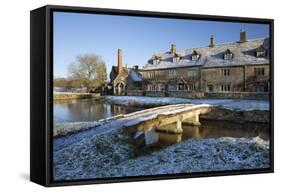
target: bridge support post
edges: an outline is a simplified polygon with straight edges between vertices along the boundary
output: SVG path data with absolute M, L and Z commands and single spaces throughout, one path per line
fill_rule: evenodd
M 195 113 L 195 115 L 193 117 L 183 120 L 182 123 L 185 124 L 197 126 L 200 126 L 201 124 L 199 121 L 199 117 L 200 113 Z
M 156 128 L 157 130 L 171 133 L 176 133 L 176 134 L 184 132 L 183 131 L 182 126 L 182 122 L 179 120 L 176 121 L 176 122 L 166 125 L 159 127 Z

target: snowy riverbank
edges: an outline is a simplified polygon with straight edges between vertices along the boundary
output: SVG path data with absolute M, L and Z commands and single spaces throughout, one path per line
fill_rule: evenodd
M 92 129 L 87 131 L 60 138 L 54 139 L 54 150 L 53 157 L 54 169 L 53 171 L 55 180 L 83 179 L 128 176 L 146 175 L 163 174 L 201 172 L 211 171 L 234 170 L 264 168 L 269 168 L 269 142 L 263 140 L 258 137 L 254 138 L 221 138 L 217 139 L 189 140 L 159 150 L 151 151 L 141 155 L 136 152 L 137 148 L 132 137 L 133 130 L 121 129 L 113 129 L 97 134 Z
M 269 110 L 270 106 L 269 101 L 259 100 L 244 100 L 222 99 L 187 99 L 183 98 L 161 97 L 154 97 L 134 96 L 104 96 L 101 98 L 107 101 L 118 105 L 139 106 L 147 106 L 151 107 L 156 106 L 172 104 L 188 103 L 195 104 L 209 104 L 217 107 L 221 107 L 226 109 L 243 111 L 260 110 Z

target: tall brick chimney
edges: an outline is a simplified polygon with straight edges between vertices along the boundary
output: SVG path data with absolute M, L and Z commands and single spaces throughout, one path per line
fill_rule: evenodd
M 122 49 L 118 49 L 118 60 L 117 73 L 120 74 L 121 73 L 123 69 L 122 62 Z
M 209 47 L 211 47 L 211 48 L 215 46 L 214 43 L 214 36 L 212 34 L 210 38 L 210 43 Z
M 245 30 L 241 30 L 240 33 L 240 41 L 238 42 L 243 43 L 247 41 L 246 36 L 246 31 Z
M 171 44 L 171 51 L 169 51 L 173 54 L 177 53 L 176 52 L 176 44 Z

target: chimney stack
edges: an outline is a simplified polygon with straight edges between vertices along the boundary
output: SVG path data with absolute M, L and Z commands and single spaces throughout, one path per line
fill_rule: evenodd
M 210 38 L 210 43 L 209 47 L 213 48 L 215 46 L 214 43 L 214 36 L 212 34 Z
M 118 49 L 118 60 L 117 73 L 120 74 L 121 73 L 123 69 L 122 62 L 122 49 Z
M 171 44 L 171 53 L 174 54 L 176 53 L 176 44 Z
M 246 38 L 246 31 L 245 30 L 241 30 L 240 33 L 240 41 L 238 42 L 243 43 L 247 41 Z

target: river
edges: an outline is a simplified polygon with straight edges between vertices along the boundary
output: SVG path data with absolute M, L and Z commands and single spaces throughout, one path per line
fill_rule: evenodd
M 145 147 L 147 146 L 155 148 L 161 148 L 189 139 L 199 139 L 210 138 L 231 137 L 237 138 L 246 137 L 254 137 L 258 136 L 265 140 L 269 139 L 269 124 L 249 123 L 228 122 L 220 121 L 213 121 L 201 120 L 201 126 L 194 127 L 194 126 L 183 125 L 183 134 L 172 134 L 163 132 L 159 132 L 155 130 L 146 133 L 137 139 L 136 140 L 137 145 L 141 147 Z M 68 122 L 87 121 L 96 121 L 104 118 L 109 117 L 120 114 L 125 114 L 145 109 L 141 107 L 123 106 L 116 105 L 100 100 L 85 99 L 83 100 L 75 100 L 59 102 L 54 103 L 54 123 Z

